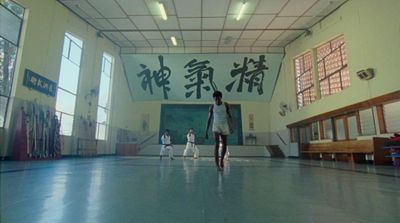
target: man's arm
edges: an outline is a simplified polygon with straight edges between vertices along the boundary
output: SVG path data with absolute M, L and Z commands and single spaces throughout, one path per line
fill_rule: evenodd
M 226 111 L 229 119 L 232 121 L 233 118 L 232 117 L 231 109 L 229 104 L 226 102 L 225 103 Z
M 213 115 L 213 105 L 212 105 L 209 107 L 208 118 L 206 126 L 205 135 L 205 139 L 208 139 L 208 132 L 211 121 L 211 119 Z
M 233 123 L 234 123 L 233 121 L 233 117 L 231 112 L 231 108 L 229 104 L 226 102 L 225 101 L 225 105 L 228 118 L 228 123 L 231 133 L 232 133 L 234 128 Z

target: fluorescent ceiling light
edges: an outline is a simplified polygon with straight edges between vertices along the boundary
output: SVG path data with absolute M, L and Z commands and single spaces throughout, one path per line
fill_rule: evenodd
M 243 2 L 240 9 L 239 13 L 236 19 L 238 21 L 239 21 L 243 13 L 247 3 L 245 2 Z
M 177 42 L 175 36 L 171 36 L 171 40 L 173 45 L 176 46 L 177 46 Z
M 157 3 L 159 4 L 159 7 L 161 14 L 163 20 L 167 20 L 167 16 L 163 3 L 159 3 L 161 2 Z

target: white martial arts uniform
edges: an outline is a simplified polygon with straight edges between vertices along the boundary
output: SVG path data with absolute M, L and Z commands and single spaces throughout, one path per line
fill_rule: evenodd
M 199 157 L 199 150 L 195 144 L 195 136 L 192 132 L 192 134 L 188 133 L 187 136 L 187 142 L 186 147 L 184 151 L 183 156 L 186 157 L 189 149 L 191 149 L 194 154 L 194 157 L 195 159 Z
M 173 145 L 172 147 L 170 136 L 168 135 L 163 134 L 161 138 L 161 142 L 162 144 L 160 153 L 160 157 L 164 155 L 165 155 L 166 150 L 168 150 L 168 154 L 170 159 L 173 159 Z

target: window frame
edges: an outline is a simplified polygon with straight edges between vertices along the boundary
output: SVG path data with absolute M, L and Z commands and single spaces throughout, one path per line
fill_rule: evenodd
M 108 132 L 110 123 L 111 101 L 112 82 L 112 78 L 114 71 L 114 66 L 115 60 L 113 56 L 109 53 L 105 52 L 103 52 L 102 56 L 100 79 L 100 83 L 99 85 L 100 87 L 103 75 L 108 76 L 104 73 L 106 65 L 105 61 L 109 62 L 109 68 L 110 66 L 109 75 L 107 78 L 109 78 L 108 89 L 108 96 L 106 106 L 102 105 L 100 105 L 100 97 L 98 97 L 97 110 L 96 124 L 95 135 L 96 140 L 107 140 L 108 136 Z M 106 113 L 106 123 L 102 123 L 98 122 L 98 118 L 99 108 L 103 109 Z M 99 132 L 100 126 L 104 126 L 104 138 L 99 138 L 100 130 Z M 100 96 L 100 88 L 99 86 L 99 94 Z
M 377 133 L 376 129 L 376 125 L 374 111 L 373 107 L 367 107 L 369 108 L 360 109 L 357 111 L 356 112 L 357 119 L 358 129 L 360 136 L 365 136 L 376 135 Z M 372 118 L 371 122 L 372 121 L 374 132 L 373 134 L 365 134 L 363 131 L 362 125 L 361 112 L 366 110 L 370 110 L 371 112 Z
M 81 69 L 83 57 L 84 45 L 84 40 L 75 35 L 68 31 L 64 33 L 64 39 L 62 47 L 61 60 L 60 64 L 61 64 L 64 59 L 68 60 L 79 68 L 78 77 L 78 79 L 76 85 L 76 93 L 75 93 L 70 90 L 60 87 L 60 83 L 58 83 L 57 90 L 56 107 L 55 111 L 59 114 L 59 122 L 62 123 L 62 118 L 64 114 L 72 117 L 71 135 L 67 135 L 61 132 L 60 134 L 64 136 L 72 136 L 74 133 L 75 114 L 78 95 L 79 95 L 79 88 L 81 76 L 82 69 Z M 74 110 L 73 114 L 63 111 L 57 109 L 58 93 L 59 88 L 60 89 L 65 92 L 74 96 L 75 96 L 75 99 L 74 104 L 75 102 Z M 70 59 L 71 49 L 71 45 L 74 44 L 78 47 L 79 47 L 81 51 L 80 54 L 80 59 L 79 64 L 76 64 L 75 61 L 74 61 Z M 68 52 L 64 52 L 65 42 L 67 38 L 69 42 L 68 48 Z M 81 41 L 82 42 L 81 46 L 75 42 L 73 38 L 77 38 L 76 39 Z M 61 65 L 60 65 L 59 74 L 59 78 L 60 80 L 61 70 Z
M 296 96 L 297 108 L 301 108 L 313 103 L 316 99 L 315 85 L 314 80 L 314 75 L 315 75 L 313 71 L 314 64 L 313 63 L 313 55 L 311 50 L 310 50 L 293 58 L 294 77 L 294 81 Z M 298 85 L 303 86 L 301 85 L 305 85 L 301 82 L 301 78 L 306 76 L 308 72 L 311 78 L 311 85 L 306 88 L 298 90 Z M 298 71 L 296 68 L 296 60 L 300 59 L 301 58 L 302 63 L 302 67 L 304 68 L 303 72 L 299 71 L 300 73 L 298 76 Z M 310 100 L 309 98 L 310 103 L 306 104 L 305 103 L 304 94 L 306 91 L 310 91 Z M 310 65 L 309 69 L 305 70 L 305 59 L 309 54 L 310 56 Z M 299 99 L 299 95 L 302 95 L 302 101 L 300 105 Z
M 4 97 L 6 101 L 5 105 L 3 121 L 0 125 L 0 129 L 6 128 L 5 127 L 9 110 L 10 100 L 14 83 L 16 72 L 16 66 L 19 53 L 19 47 L 21 38 L 22 30 L 25 24 L 24 20 L 25 16 L 26 8 L 19 4 L 11 0 L 7 2 L 12 2 L 12 4 L 18 6 L 22 11 L 22 15 L 19 15 L 9 8 L 2 2 L 0 3 L 0 7 L 2 7 L 17 17 L 21 22 L 19 29 L 17 44 L 14 44 L 13 42 L 2 36 L 0 36 L 3 40 L 5 42 L 6 42 L 12 46 L 15 47 L 15 57 L 11 64 L 13 65 L 12 72 L 8 75 L 12 75 L 10 82 L 6 82 L 9 84 L 10 88 L 6 94 L 1 94 L 0 92 L 0 97 Z
M 348 62 L 346 48 L 345 49 L 346 44 L 343 34 L 335 37 L 315 47 L 317 55 L 316 67 L 317 69 L 317 75 L 316 73 L 318 84 L 319 82 L 319 87 L 318 91 L 320 92 L 321 98 L 323 98 L 340 92 L 347 88 L 351 86 L 350 79 L 350 75 L 348 74 L 349 82 L 348 86 L 344 87 L 344 82 L 342 78 L 342 72 L 347 69 L 347 73 L 348 71 Z M 335 70 L 329 74 L 327 74 L 326 63 L 326 58 L 334 54 L 338 49 L 339 51 L 341 64 L 340 68 Z M 332 88 L 331 79 L 335 75 L 339 76 L 340 91 L 336 92 L 332 92 Z M 318 58 L 318 49 L 328 44 L 329 44 L 330 52 L 326 55 L 321 58 Z M 328 82 L 329 94 L 324 94 L 322 88 L 324 80 Z M 339 44 L 336 48 L 333 48 L 332 43 L 338 40 L 339 38 L 343 38 L 343 43 Z M 319 66 L 322 61 L 324 77 L 322 78 L 319 70 Z M 346 60 L 346 64 L 344 64 L 344 60 L 343 58 L 345 54 Z M 344 47 L 344 51 L 343 53 L 342 47 Z
M 383 107 L 388 104 L 399 102 L 400 102 L 399 98 L 394 100 L 390 100 L 385 102 L 381 104 L 376 106 L 376 108 L 378 119 L 379 130 L 380 134 L 387 134 L 396 133 L 394 132 L 388 132 L 386 122 L 385 116 L 384 109 Z

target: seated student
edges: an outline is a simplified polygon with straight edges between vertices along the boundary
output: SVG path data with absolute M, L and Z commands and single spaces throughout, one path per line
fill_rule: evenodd
M 184 159 L 187 155 L 189 149 L 193 151 L 194 157 L 192 158 L 196 159 L 199 158 L 199 150 L 196 145 L 195 142 L 195 137 L 193 128 L 189 128 L 189 130 L 187 136 L 187 142 L 186 147 L 183 153 L 183 157 Z
M 167 128 L 161 138 L 161 145 L 162 143 L 160 154 L 160 160 L 162 160 L 162 156 L 165 155 L 166 150 L 168 151 L 169 157 L 172 160 L 174 160 L 173 153 L 173 148 L 170 135 L 169 136 L 169 131 Z

